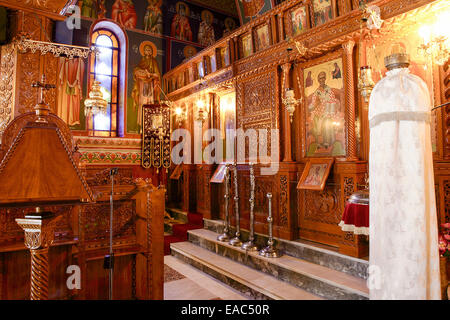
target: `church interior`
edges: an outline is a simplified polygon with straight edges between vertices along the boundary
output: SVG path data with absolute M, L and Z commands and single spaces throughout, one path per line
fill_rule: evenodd
M 448 300 L 450 290 L 450 1 L 443 0 L 0 0 L 0 300 L 431 300 Z

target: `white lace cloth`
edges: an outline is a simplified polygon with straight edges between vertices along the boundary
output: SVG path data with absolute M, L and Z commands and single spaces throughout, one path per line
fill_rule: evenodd
M 409 73 L 408 68 L 390 70 L 384 78 L 378 82 L 371 95 L 369 108 L 370 136 L 370 157 L 369 161 L 370 191 L 370 258 L 369 279 L 370 299 L 440 299 L 440 281 L 437 224 L 430 127 L 428 116 L 430 112 L 429 92 L 425 83 L 418 77 Z

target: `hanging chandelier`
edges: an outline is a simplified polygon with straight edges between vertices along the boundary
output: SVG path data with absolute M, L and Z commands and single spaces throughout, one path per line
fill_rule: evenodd
M 108 102 L 104 99 L 103 94 L 101 90 L 100 82 L 95 80 L 93 83 L 91 90 L 89 94 L 89 98 L 84 100 L 85 108 L 85 115 L 87 116 L 91 114 L 96 115 L 101 113 L 106 115 Z

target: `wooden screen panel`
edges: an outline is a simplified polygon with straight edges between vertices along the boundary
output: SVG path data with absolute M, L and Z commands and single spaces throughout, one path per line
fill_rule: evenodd
M 134 299 L 133 292 L 133 266 L 135 259 L 135 255 L 127 255 L 123 256 L 116 256 L 115 259 L 113 285 L 113 300 L 129 300 Z M 97 260 L 92 260 L 87 262 L 86 275 L 87 279 L 86 298 L 88 300 L 109 300 L 109 270 L 105 270 L 103 267 L 103 259 L 99 259 Z

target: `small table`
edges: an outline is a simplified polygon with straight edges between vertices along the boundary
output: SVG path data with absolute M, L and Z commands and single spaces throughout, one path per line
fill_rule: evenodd
M 344 232 L 352 232 L 356 235 L 369 235 L 369 205 L 361 204 L 357 204 L 348 202 L 345 207 L 344 213 L 342 219 L 339 225 Z

